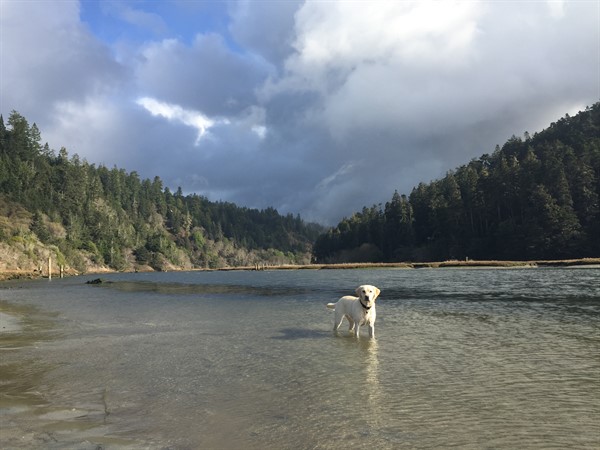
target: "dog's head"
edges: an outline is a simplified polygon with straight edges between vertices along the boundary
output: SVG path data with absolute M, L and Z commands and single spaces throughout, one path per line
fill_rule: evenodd
M 376 298 L 380 295 L 380 289 L 374 286 L 370 285 L 360 285 L 356 290 L 357 295 L 360 299 L 361 303 L 368 308 L 374 306 Z

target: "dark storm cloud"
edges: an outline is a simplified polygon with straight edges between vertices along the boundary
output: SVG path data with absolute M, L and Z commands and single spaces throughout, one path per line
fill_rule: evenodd
M 292 45 L 294 37 L 294 15 L 303 2 L 299 0 L 292 0 L 276 2 L 258 2 L 247 0 L 242 0 L 231 7 L 232 21 L 229 28 L 236 41 L 245 47 L 262 56 L 275 65 L 280 66 L 293 50 Z

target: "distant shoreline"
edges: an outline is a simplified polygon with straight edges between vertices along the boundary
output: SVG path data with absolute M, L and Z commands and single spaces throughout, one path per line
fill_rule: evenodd
M 588 266 L 598 266 L 600 269 L 600 258 L 583 258 L 579 259 L 559 260 L 506 261 L 492 260 L 452 260 L 437 262 L 404 262 L 382 263 L 352 263 L 320 264 L 265 266 L 221 268 L 211 270 L 219 270 L 223 271 L 232 270 L 300 270 L 304 269 L 311 270 L 344 269 L 365 269 L 388 268 L 410 269 L 431 268 L 512 268 L 559 267 Z
M 206 268 L 180 269 L 176 271 L 245 271 L 280 270 L 317 270 L 340 269 L 368 269 L 387 268 L 410 269 L 435 268 L 526 268 L 549 267 L 585 267 L 600 268 L 600 258 L 581 258 L 579 259 L 552 260 L 509 261 L 495 260 L 452 260 L 437 262 L 404 262 L 382 263 L 348 263 L 324 264 L 276 265 L 257 264 L 252 266 L 225 267 L 212 269 Z M 0 270 L 0 281 L 47 278 L 47 274 L 43 274 L 38 271 L 20 270 Z M 92 275 L 100 275 L 108 273 L 118 273 L 118 271 L 104 270 L 100 272 L 93 271 L 84 273 L 77 273 L 70 271 L 65 276 Z M 53 274 L 53 278 L 58 278 L 58 274 Z

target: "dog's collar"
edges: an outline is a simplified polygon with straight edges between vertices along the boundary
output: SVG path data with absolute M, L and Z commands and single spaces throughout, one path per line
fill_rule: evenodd
M 371 309 L 371 307 L 368 307 L 362 303 L 362 300 L 359 300 L 359 302 L 363 308 L 363 309 L 367 310 L 367 311 Z

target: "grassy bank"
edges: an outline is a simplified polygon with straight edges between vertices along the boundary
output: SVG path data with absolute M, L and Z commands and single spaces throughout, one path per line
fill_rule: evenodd
M 328 264 L 289 265 L 271 266 L 224 268 L 216 270 L 274 270 L 278 269 L 285 270 L 310 269 L 318 270 L 335 269 L 365 269 L 388 268 L 410 269 L 429 268 L 501 268 L 534 267 L 560 267 L 583 266 L 600 266 L 600 258 L 580 258 L 582 259 L 558 260 L 520 261 L 507 261 L 489 260 L 485 261 L 469 260 L 453 260 L 438 262 L 407 262 L 385 263 L 350 263 Z
M 387 268 L 410 269 L 433 268 L 520 268 L 553 267 L 600 266 L 600 258 L 584 258 L 580 259 L 556 260 L 518 261 L 499 261 L 495 260 L 483 261 L 472 260 L 464 261 L 453 260 L 438 262 L 408 262 L 386 263 L 355 263 L 288 265 L 264 265 L 229 267 L 214 269 L 193 269 L 191 270 L 203 271 L 268 270 L 316 270 L 339 269 L 368 269 Z M 32 271 L 22 270 L 0 270 L 0 281 L 15 279 L 30 279 L 47 278 L 47 273 L 41 273 L 36 270 Z M 99 272 L 95 271 L 84 273 L 78 273 L 74 271 L 66 271 L 65 276 L 105 273 L 111 273 L 110 269 Z M 57 278 L 59 274 L 53 274 L 53 278 Z M 175 270 L 190 270 L 185 268 Z

